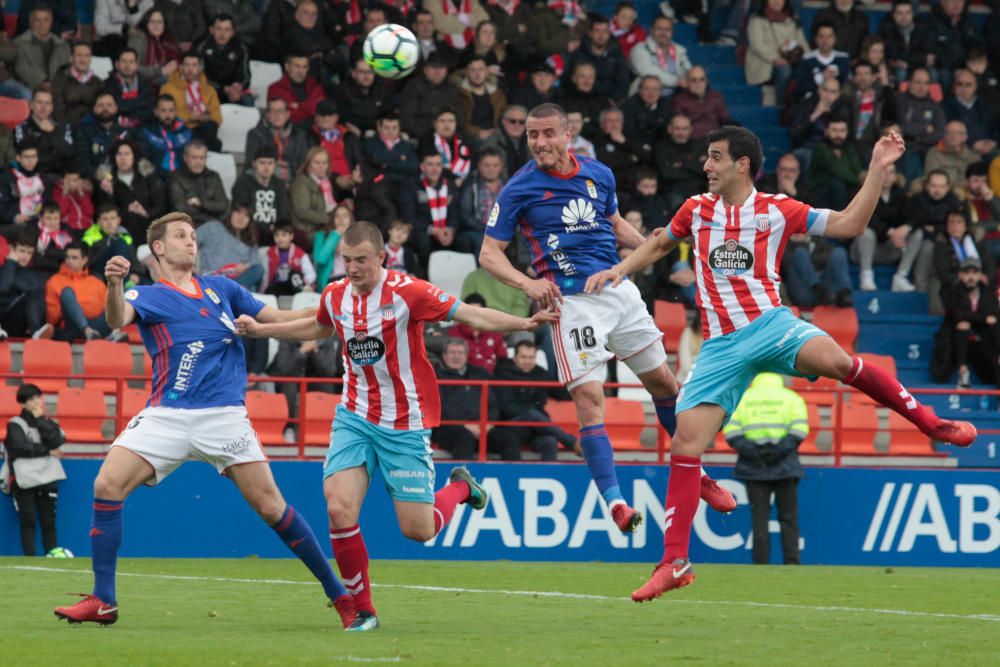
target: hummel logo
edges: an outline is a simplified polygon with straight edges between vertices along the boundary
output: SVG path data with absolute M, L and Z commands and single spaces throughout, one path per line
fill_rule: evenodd
M 542 198 L 544 200 L 542 201 L 547 200 L 555 196 L 554 195 L 551 191 L 545 191 Z
M 688 562 L 679 570 L 675 568 L 672 569 L 672 575 L 675 580 L 680 578 L 691 569 L 691 564 L 692 563 Z
M 97 610 L 97 615 L 102 616 L 118 612 L 118 607 L 99 607 Z

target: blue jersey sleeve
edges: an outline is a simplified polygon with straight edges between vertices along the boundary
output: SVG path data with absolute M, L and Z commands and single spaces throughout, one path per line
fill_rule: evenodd
M 158 298 L 157 290 L 149 286 L 137 286 L 125 291 L 125 302 L 132 306 L 136 313 L 137 319 L 145 324 L 153 324 L 164 321 L 169 314 L 167 305 L 162 299 Z
M 254 297 L 246 288 L 229 278 L 225 278 L 217 282 L 219 286 L 224 286 L 225 293 L 235 318 L 245 314 L 255 318 L 265 305 Z
M 608 189 L 608 193 L 605 199 L 604 213 L 605 217 L 609 217 L 619 211 L 619 204 L 617 196 L 617 191 L 616 180 L 613 173 L 608 168 L 607 172 L 605 185 Z
M 509 241 L 513 239 L 521 213 L 521 206 L 518 200 L 522 200 L 509 182 L 500 193 L 488 219 L 485 234 L 500 241 Z

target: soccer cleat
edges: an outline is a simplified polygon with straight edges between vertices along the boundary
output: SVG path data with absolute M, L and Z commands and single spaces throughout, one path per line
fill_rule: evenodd
M 732 493 L 720 485 L 713 479 L 706 475 L 702 475 L 700 497 L 715 511 L 726 514 L 730 513 L 736 509 L 737 503 L 735 498 Z
M 691 562 L 687 559 L 677 559 L 670 563 L 662 562 L 656 566 L 650 579 L 641 587 L 632 593 L 632 601 L 639 602 L 651 601 L 672 590 L 689 585 L 694 582 L 695 578 Z
M 611 509 L 612 517 L 615 523 L 622 533 L 633 533 L 642 522 L 643 518 L 642 514 L 624 503 L 616 503 Z
M 93 622 L 102 625 L 112 625 L 118 620 L 118 605 L 109 605 L 94 595 L 78 594 L 84 599 L 71 606 L 65 607 L 59 607 L 54 610 L 55 615 L 71 624 L 77 624 L 87 622 Z
M 363 632 L 378 629 L 380 626 L 377 616 L 373 613 L 361 610 L 356 612 L 356 616 L 351 624 L 345 631 L 352 632 Z
M 452 469 L 449 479 L 450 483 L 461 482 L 465 482 L 469 485 L 470 491 L 470 496 L 465 502 L 471 506 L 474 510 L 481 510 L 487 507 L 489 500 L 489 495 L 485 488 L 477 482 L 465 466 L 459 466 Z
M 336 609 L 341 619 L 344 629 L 349 628 L 354 621 L 358 613 L 354 606 L 353 595 L 346 594 L 339 597 L 335 600 L 331 600 L 329 605 Z
M 960 447 L 968 447 L 976 440 L 978 433 L 976 427 L 971 423 L 963 421 L 940 420 L 928 435 L 934 439 Z

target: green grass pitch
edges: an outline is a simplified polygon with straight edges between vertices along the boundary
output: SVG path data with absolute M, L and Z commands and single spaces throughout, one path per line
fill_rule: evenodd
M 68 560 L 0 558 L 0 664 L 13 666 L 140 665 L 321 665 L 344 664 L 456 665 L 466 667 L 548 665 L 834 665 L 1000 665 L 1000 570 L 696 565 L 696 584 L 652 603 L 636 605 L 627 596 L 651 571 L 647 565 L 484 562 L 374 562 L 371 570 L 382 629 L 368 633 L 344 633 L 306 569 L 296 560 L 222 560 L 124 559 L 120 563 L 118 623 L 113 627 L 70 626 L 54 617 L 52 607 L 73 602 L 65 593 L 90 590 L 89 559 Z

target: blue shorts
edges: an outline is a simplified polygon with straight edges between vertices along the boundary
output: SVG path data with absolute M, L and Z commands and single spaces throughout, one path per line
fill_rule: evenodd
M 704 343 L 679 394 L 676 409 L 678 413 L 705 403 L 718 405 L 725 410 L 727 417 L 734 412 L 747 388 L 758 373 L 767 372 L 803 377 L 794 367 L 798 353 L 807 340 L 828 334 L 809 323 L 798 318 L 785 306 L 766 312 L 747 326 L 732 333 L 711 339 Z
M 385 428 L 371 423 L 338 404 L 333 424 L 330 446 L 324 466 L 324 479 L 340 471 L 364 465 L 367 471 L 370 485 L 377 468 L 381 467 L 383 479 L 389 494 L 394 500 L 432 504 L 434 500 L 435 482 L 435 472 L 430 445 L 430 429 L 404 431 Z

